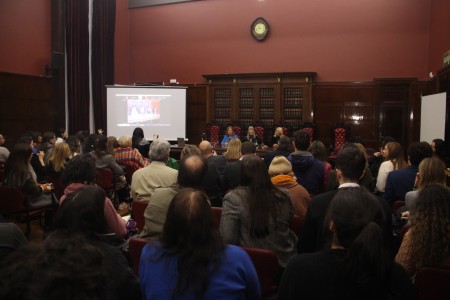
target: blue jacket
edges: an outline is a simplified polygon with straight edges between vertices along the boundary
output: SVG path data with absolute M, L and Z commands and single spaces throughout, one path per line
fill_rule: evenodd
M 288 159 L 291 162 L 293 171 L 298 183 L 304 187 L 308 191 L 310 195 L 316 195 L 322 192 L 324 184 L 324 180 L 325 166 L 323 162 L 313 157 L 311 153 L 304 151 L 296 151 L 289 156 Z
M 414 165 L 411 165 L 403 169 L 392 171 L 389 173 L 386 182 L 385 191 L 382 197 L 390 204 L 397 200 L 404 200 L 405 196 L 408 191 L 412 191 L 414 187 L 415 178 L 418 171 L 418 167 Z

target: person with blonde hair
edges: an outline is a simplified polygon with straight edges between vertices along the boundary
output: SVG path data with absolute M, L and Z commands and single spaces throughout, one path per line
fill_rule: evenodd
M 278 146 L 278 142 L 280 138 L 280 137 L 284 135 L 282 127 L 277 127 L 275 130 L 274 134 L 271 139 L 271 143 L 272 147 L 276 149 Z
M 272 183 L 277 187 L 281 189 L 287 189 L 291 195 L 291 199 L 292 205 L 294 209 L 294 214 L 298 216 L 303 220 L 305 216 L 311 198 L 308 192 L 304 187 L 297 183 L 293 173 L 291 164 L 286 157 L 282 156 L 276 156 L 272 161 L 269 167 L 268 171 L 271 178 Z
M 396 262 L 402 265 L 411 276 L 415 274 L 417 270 L 423 267 L 450 267 L 450 200 L 450 191 L 445 185 L 434 183 L 426 186 L 419 192 L 419 198 L 414 209 L 411 214 L 411 227 L 405 235 L 399 250 L 395 259 Z
M 379 169 L 377 178 L 376 185 L 377 192 L 381 194 L 384 193 L 387 179 L 388 175 L 391 171 L 403 169 L 403 168 L 407 167 L 407 164 L 403 157 L 403 150 L 399 142 L 388 142 L 383 150 L 383 155 L 385 159 L 381 165 Z
M 409 211 L 414 209 L 418 200 L 419 196 L 419 191 L 429 184 L 436 183 L 444 185 L 446 184 L 445 164 L 438 157 L 432 156 L 434 157 L 423 159 L 419 165 L 419 169 L 416 178 L 416 190 L 406 193 L 405 198 L 405 205 Z
M 72 158 L 72 154 L 70 148 L 68 144 L 64 142 L 55 144 L 54 149 L 49 157 L 49 161 L 47 167 L 47 175 L 53 178 L 59 178 L 61 175 L 61 173 L 64 169 L 67 162 Z
M 227 161 L 227 162 L 231 162 L 239 160 L 241 156 L 241 145 L 242 145 L 241 141 L 237 138 L 232 138 L 230 141 L 229 145 L 227 150 L 223 155 Z

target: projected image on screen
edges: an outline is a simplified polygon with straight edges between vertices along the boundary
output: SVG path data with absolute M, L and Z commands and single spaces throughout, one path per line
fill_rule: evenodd
M 165 139 L 176 141 L 178 137 L 186 138 L 186 87 L 145 87 L 123 86 L 107 86 L 107 129 L 108 135 L 119 137 L 123 135 L 131 135 L 135 127 L 140 127 L 143 129 L 145 138 L 150 140 L 155 134 Z
M 160 119 L 160 104 L 161 98 L 152 98 L 148 96 L 142 96 L 137 98 L 139 99 L 134 99 L 137 97 L 126 98 L 127 105 L 128 111 L 127 118 L 127 122 L 131 124 L 136 123 L 146 124 L 147 123 L 151 123 L 151 121 L 158 120 Z

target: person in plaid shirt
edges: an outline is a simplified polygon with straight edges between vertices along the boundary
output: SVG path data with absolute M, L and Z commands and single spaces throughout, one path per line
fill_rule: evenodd
M 116 151 L 114 157 L 118 164 L 128 164 L 132 165 L 135 169 L 139 169 L 144 167 L 150 164 L 147 159 L 146 159 L 140 154 L 138 150 L 131 147 L 132 143 L 132 138 L 130 135 L 122 136 L 118 138 L 119 147 Z

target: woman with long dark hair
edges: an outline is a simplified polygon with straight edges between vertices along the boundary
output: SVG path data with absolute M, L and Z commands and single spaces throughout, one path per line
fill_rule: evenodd
M 30 163 L 32 152 L 30 144 L 20 143 L 15 146 L 8 159 L 5 166 L 5 172 L 4 185 L 6 186 L 19 188 L 26 195 L 29 202 L 30 208 L 38 208 L 47 206 L 52 204 L 52 199 L 51 194 L 45 193 L 43 192 L 52 190 L 48 184 L 40 185 L 37 182 L 37 177 Z
M 333 233 L 332 247 L 318 252 L 298 255 L 291 259 L 283 275 L 278 291 L 278 299 L 371 299 L 375 300 L 386 299 L 415 299 L 415 293 L 411 282 L 403 267 L 393 263 L 389 248 L 384 234 L 387 218 L 379 200 L 363 187 L 355 187 L 351 188 L 341 188 L 330 203 L 327 215 L 327 225 Z
M 143 129 L 139 127 L 138 127 L 133 130 L 132 139 L 132 148 L 134 149 L 138 149 L 139 153 L 145 158 L 149 158 L 150 143 L 145 138 Z
M 295 234 L 289 227 L 294 212 L 288 190 L 281 190 L 273 185 L 264 162 L 261 158 L 255 155 L 245 155 L 242 160 L 241 169 L 241 186 L 226 194 L 224 198 L 222 215 L 220 225 L 220 231 L 223 239 L 227 243 L 249 247 L 268 249 L 275 252 L 281 267 L 285 267 L 288 261 L 296 252 L 295 246 L 297 242 L 297 238 Z
M 212 211 L 206 195 L 201 191 L 189 188 L 182 190 L 175 195 L 169 207 L 161 239 L 144 247 L 141 255 L 140 266 L 140 282 L 145 299 L 260 299 L 258 277 L 250 259 L 242 248 L 230 245 L 225 246 L 215 226 Z

